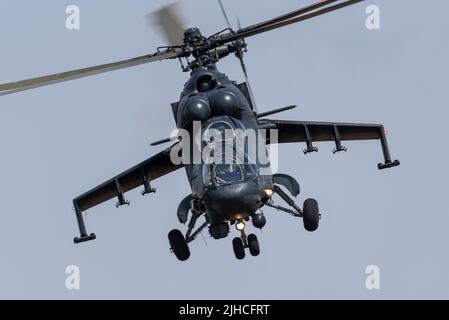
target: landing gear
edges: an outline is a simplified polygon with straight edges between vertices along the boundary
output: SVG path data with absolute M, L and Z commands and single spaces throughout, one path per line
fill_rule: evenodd
M 180 230 L 172 230 L 168 235 L 171 250 L 180 261 L 186 261 L 190 256 L 190 250 L 188 244 L 196 238 L 200 233 L 208 224 L 207 220 L 200 226 L 194 231 L 197 220 L 202 214 L 201 212 L 194 212 L 192 216 L 188 225 L 188 229 L 185 237 Z
M 258 256 L 260 253 L 260 248 L 258 240 L 256 235 L 252 234 L 246 237 L 243 233 L 241 237 L 236 237 L 234 238 L 232 243 L 235 256 L 238 260 L 240 260 L 244 259 L 245 255 L 245 248 L 248 248 L 251 255 L 254 256 Z
M 260 248 L 258 240 L 256 234 L 251 234 L 247 236 L 244 230 L 245 228 L 245 224 L 242 219 L 236 222 L 236 229 L 241 232 L 241 237 L 235 237 L 232 242 L 235 256 L 238 260 L 244 259 L 245 255 L 245 249 L 248 248 L 252 256 L 258 256 L 260 253 Z
M 274 191 L 289 205 L 292 209 L 287 208 L 274 204 L 272 200 L 267 202 L 266 205 L 268 206 L 287 213 L 294 217 L 302 217 L 303 221 L 304 227 L 307 231 L 312 232 L 317 230 L 319 225 L 319 221 L 321 218 L 319 211 L 318 202 L 314 199 L 309 199 L 305 200 L 302 211 L 297 205 L 292 198 L 291 198 L 279 187 L 275 185 Z
M 254 256 L 258 256 L 260 253 L 260 249 L 258 240 L 256 235 L 254 234 L 250 234 L 247 239 L 248 243 L 248 247 L 251 255 Z
M 303 221 L 304 227 L 307 231 L 311 232 L 316 231 L 319 225 L 320 215 L 317 201 L 314 199 L 308 199 L 304 201 L 303 210 Z
M 233 239 L 232 243 L 235 256 L 238 260 L 240 260 L 244 259 L 245 255 L 245 248 L 243 240 L 239 237 L 237 237 Z
M 171 249 L 177 258 L 181 261 L 186 261 L 190 256 L 190 251 L 186 239 L 182 233 L 178 230 L 173 230 L 169 232 L 168 237 L 171 248 Z

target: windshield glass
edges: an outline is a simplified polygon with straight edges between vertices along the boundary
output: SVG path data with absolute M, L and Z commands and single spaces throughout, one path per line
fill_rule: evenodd
M 248 152 L 248 142 L 245 140 L 241 141 L 237 139 L 248 139 L 252 137 L 245 137 L 245 128 L 239 120 L 229 117 L 216 117 L 211 119 L 202 126 L 201 137 L 194 141 L 201 141 L 201 152 L 203 164 L 202 175 L 202 179 L 204 186 L 222 186 L 242 182 L 248 179 L 257 178 L 260 174 L 257 162 L 257 154 L 253 155 Z
M 243 181 L 244 176 L 242 167 L 240 164 L 234 163 L 225 163 L 221 164 L 217 164 L 215 165 L 214 166 L 215 177 L 217 184 L 221 185 L 226 184 L 230 184 L 234 182 L 239 182 Z
M 222 142 L 232 140 L 234 140 L 235 136 L 234 128 L 228 123 L 223 121 L 218 121 L 208 126 L 204 133 L 207 142 L 217 141 L 218 142 Z

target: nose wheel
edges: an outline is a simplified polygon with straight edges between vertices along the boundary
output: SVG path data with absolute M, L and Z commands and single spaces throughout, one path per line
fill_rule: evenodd
M 254 234 L 250 234 L 247 239 L 248 243 L 248 247 L 251 255 L 254 256 L 258 256 L 260 253 L 260 248 L 258 240 L 256 235 Z
M 255 234 L 251 234 L 247 236 L 246 235 L 243 230 L 242 232 L 241 230 L 241 236 L 239 237 L 235 237 L 232 242 L 235 256 L 238 260 L 241 260 L 245 258 L 245 249 L 248 248 L 251 255 L 254 256 L 258 256 L 260 253 L 260 248 L 258 240 L 256 235 Z
M 238 260 L 241 260 L 245 258 L 245 246 L 243 240 L 239 237 L 235 237 L 232 242 L 235 256 Z

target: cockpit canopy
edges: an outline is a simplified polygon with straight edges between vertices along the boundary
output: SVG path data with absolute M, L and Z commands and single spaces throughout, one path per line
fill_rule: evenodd
M 209 124 L 206 124 L 205 128 L 203 131 L 203 136 L 207 143 L 220 142 L 227 142 L 231 143 L 235 140 L 236 136 L 235 126 L 233 126 L 231 122 L 221 119 L 222 120 L 215 121 Z
M 209 185 L 222 186 L 242 182 L 250 178 L 254 178 L 259 175 L 257 166 L 254 161 L 250 157 L 244 143 L 239 143 L 237 131 L 244 132 L 244 125 L 238 120 L 233 117 L 216 117 L 207 122 L 203 126 L 202 132 L 203 140 L 202 138 L 203 148 L 210 148 L 204 160 L 202 167 L 203 185 Z
M 259 175 L 257 167 L 253 164 L 244 164 L 239 162 L 235 157 L 231 159 L 224 159 L 221 163 L 204 164 L 201 166 L 202 170 L 203 186 L 209 186 L 213 185 L 218 187 L 243 182 L 249 179 L 253 179 L 258 177 Z
M 238 182 L 242 182 L 244 179 L 244 169 L 242 165 L 235 162 L 233 163 L 225 163 L 212 165 L 214 181 L 218 185 L 226 185 Z
M 193 141 L 196 154 L 201 155 L 201 162 L 196 163 L 186 168 L 191 171 L 192 178 L 190 181 L 193 193 L 196 194 L 201 194 L 209 188 L 218 188 L 230 185 L 248 182 L 249 180 L 253 180 L 262 185 L 270 185 L 271 180 L 265 181 L 266 172 L 264 167 L 258 162 L 258 153 L 251 150 L 258 142 L 251 142 L 243 124 L 237 119 L 229 116 L 213 117 L 201 125 L 201 130 L 194 131 Z M 263 152 L 266 152 L 265 146 L 263 145 Z

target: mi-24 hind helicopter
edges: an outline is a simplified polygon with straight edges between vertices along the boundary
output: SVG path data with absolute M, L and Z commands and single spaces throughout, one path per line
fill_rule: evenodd
M 192 122 L 201 121 L 201 130 L 215 129 L 231 131 L 243 128 L 247 130 L 277 129 L 278 143 L 304 142 L 306 146 L 304 154 L 318 151 L 313 143 L 317 141 L 330 141 L 335 143 L 334 153 L 347 150 L 341 143 L 346 140 L 380 140 L 385 161 L 377 166 L 380 170 L 400 165 L 398 160 L 392 161 L 390 155 L 383 126 L 379 124 L 364 124 L 273 120 L 265 119 L 270 115 L 292 109 L 294 105 L 264 113 L 258 113 L 249 82 L 243 57 L 247 49 L 246 38 L 334 11 L 364 1 L 360 0 L 327 0 L 318 2 L 270 20 L 244 28 L 232 29 L 221 1 L 219 3 L 228 23 L 228 28 L 209 37 L 204 37 L 197 27 L 184 30 L 170 6 L 160 10 L 158 14 L 167 36 L 171 41 L 171 46 L 159 47 L 156 53 L 118 62 L 6 84 L 0 85 L 0 96 L 20 91 L 151 62 L 178 58 L 184 72 L 191 73 L 178 102 L 171 104 L 178 129 L 192 130 Z M 187 260 L 190 255 L 189 245 L 206 226 L 212 238 L 219 239 L 227 237 L 230 231 L 230 225 L 235 225 L 241 236 L 233 238 L 233 249 L 237 259 L 244 259 L 246 247 L 254 257 L 260 253 L 258 238 L 253 234 L 245 235 L 245 222 L 251 221 L 255 228 L 263 228 L 267 220 L 261 210 L 265 205 L 302 219 L 306 231 L 315 231 L 318 227 L 320 216 L 317 200 L 306 199 L 301 209 L 292 199 L 300 194 L 299 183 L 292 177 L 285 174 L 262 174 L 257 161 L 251 164 L 234 162 L 192 164 L 186 163 L 175 164 L 169 156 L 182 141 L 177 141 L 172 146 L 74 199 L 73 204 L 81 236 L 74 239 L 75 244 L 96 239 L 95 234 L 87 234 L 82 212 L 117 197 L 117 207 L 129 204 L 124 193 L 143 185 L 142 196 L 154 192 L 151 182 L 182 167 L 185 168 L 192 191 L 179 205 L 177 214 L 180 222 L 189 226 L 185 235 L 178 230 L 171 231 L 168 236 L 171 249 L 179 260 Z M 217 70 L 216 63 L 233 53 L 240 61 L 247 82 L 239 84 L 230 80 L 222 73 Z M 283 206 L 273 203 L 272 194 L 277 194 L 288 206 Z M 196 228 L 197 220 L 204 215 L 206 221 Z M 153 144 L 155 145 L 170 142 L 168 138 Z M 271 143 L 268 137 L 266 144 Z

